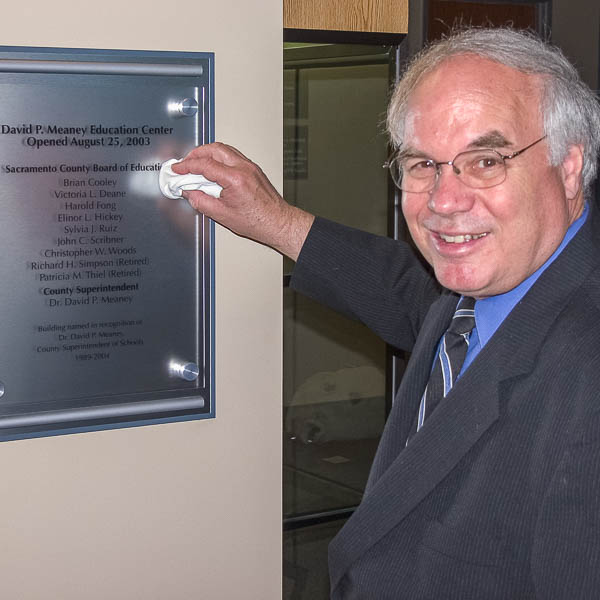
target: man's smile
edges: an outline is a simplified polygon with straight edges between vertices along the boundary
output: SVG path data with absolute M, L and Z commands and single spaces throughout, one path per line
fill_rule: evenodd
M 487 235 L 488 232 L 468 234 L 447 235 L 438 232 L 437 234 L 444 242 L 449 243 L 463 243 L 468 242 L 479 239 Z

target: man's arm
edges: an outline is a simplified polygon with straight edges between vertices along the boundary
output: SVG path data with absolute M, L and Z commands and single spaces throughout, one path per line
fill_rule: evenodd
M 313 228 L 314 216 L 285 202 L 273 187 L 261 169 L 236 149 L 220 143 L 199 146 L 171 168 L 178 174 L 199 173 L 223 187 L 220 198 L 216 199 L 199 191 L 185 191 L 184 195 L 193 207 L 236 233 L 272 247 L 296 261 L 303 252 L 292 278 L 292 287 L 328 306 L 364 323 L 387 342 L 399 348 L 411 350 L 429 305 L 439 296 L 440 290 L 434 279 L 425 271 L 407 244 L 319 219 Z
M 216 199 L 199 191 L 187 191 L 182 194 L 194 208 L 238 234 L 270 246 L 294 260 L 297 259 L 314 219 L 313 215 L 286 203 L 270 182 L 261 169 L 236 149 L 221 143 L 216 143 L 201 146 L 193 150 L 180 162 L 171 167 L 176 174 L 199 173 L 211 181 L 215 181 L 223 188 L 220 198 Z

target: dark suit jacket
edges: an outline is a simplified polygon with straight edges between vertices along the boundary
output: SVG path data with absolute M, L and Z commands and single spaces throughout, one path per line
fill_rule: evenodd
M 332 599 L 482 599 L 600 599 L 600 225 L 593 211 L 583 228 L 519 303 L 411 442 L 405 447 L 431 367 L 436 344 L 450 321 L 458 296 L 440 291 L 406 245 L 317 219 L 299 259 L 291 284 L 297 289 L 367 324 L 390 344 L 413 352 L 381 440 L 363 502 L 329 547 Z

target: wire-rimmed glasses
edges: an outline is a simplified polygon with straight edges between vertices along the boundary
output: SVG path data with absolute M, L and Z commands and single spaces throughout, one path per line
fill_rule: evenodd
M 383 166 L 389 169 L 392 178 L 397 187 L 403 191 L 417 193 L 427 192 L 433 189 L 440 174 L 442 165 L 451 166 L 454 173 L 468 187 L 480 189 L 493 187 L 502 183 L 506 178 L 507 171 L 505 161 L 515 158 L 547 137 L 543 136 L 527 146 L 508 155 L 504 155 L 493 149 L 487 148 L 470 150 L 457 154 L 453 160 L 437 162 L 422 156 L 411 156 L 401 150 L 397 151 Z

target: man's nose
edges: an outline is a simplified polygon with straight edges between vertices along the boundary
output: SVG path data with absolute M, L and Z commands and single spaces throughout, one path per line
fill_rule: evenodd
M 471 209 L 474 201 L 474 195 L 473 190 L 464 184 L 459 177 L 460 171 L 453 165 L 445 163 L 438 166 L 437 176 L 434 187 L 429 193 L 428 207 L 433 212 L 440 214 L 451 214 L 457 212 L 465 212 Z

